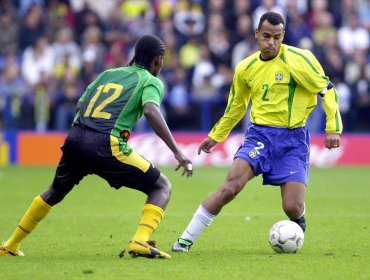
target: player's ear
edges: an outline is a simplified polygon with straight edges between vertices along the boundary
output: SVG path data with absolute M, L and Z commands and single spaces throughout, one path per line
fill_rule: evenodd
M 159 55 L 155 57 L 154 60 L 154 65 L 158 66 L 160 64 L 161 56 L 160 57 Z
M 258 39 L 258 35 L 259 31 L 257 27 L 255 31 L 255 39 Z

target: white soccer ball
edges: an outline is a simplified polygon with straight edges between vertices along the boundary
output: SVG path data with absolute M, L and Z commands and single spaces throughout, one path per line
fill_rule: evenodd
M 287 220 L 283 220 L 274 224 L 271 228 L 269 234 L 269 243 L 273 250 L 279 253 L 295 253 L 303 246 L 304 240 L 304 235 L 303 231 L 299 225 L 292 221 Z

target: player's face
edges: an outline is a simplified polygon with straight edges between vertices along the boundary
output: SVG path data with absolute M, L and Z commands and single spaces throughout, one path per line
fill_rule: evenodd
M 261 59 L 266 60 L 271 59 L 277 56 L 280 50 L 281 44 L 283 40 L 285 31 L 283 24 L 273 25 L 266 20 L 262 24 L 260 29 L 256 29 L 256 38 L 258 42 L 261 53 Z

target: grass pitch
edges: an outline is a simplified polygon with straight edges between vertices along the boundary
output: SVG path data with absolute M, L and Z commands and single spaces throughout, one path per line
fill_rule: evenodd
M 261 177 L 253 179 L 234 201 L 227 205 L 209 228 L 202 235 L 188 254 L 170 252 L 171 246 L 187 225 L 200 202 L 208 195 L 216 190 L 227 174 L 227 169 L 213 168 L 197 168 L 193 178 L 187 179 L 169 168 L 160 168 L 173 183 L 172 198 L 166 210 L 164 219 L 153 236 L 159 248 L 171 254 L 172 260 L 154 260 L 142 258 L 132 259 L 127 253 L 121 260 L 117 255 L 126 247 L 138 224 L 145 196 L 137 191 L 124 188 L 117 191 L 109 187 L 106 182 L 95 176 L 90 176 L 81 182 L 62 203 L 56 206 L 49 215 L 23 243 L 21 248 L 27 256 L 23 258 L 0 258 L 0 279 L 192 279 L 370 279 L 370 176 L 369 167 L 337 167 L 325 169 L 312 169 L 306 203 L 307 209 L 306 215 L 308 225 L 302 250 L 296 254 L 277 254 L 268 246 L 268 232 L 273 223 L 286 218 L 281 208 L 280 189 L 275 187 L 261 187 Z M 11 234 L 33 198 L 47 188 L 54 174 L 54 167 L 0 167 L 0 240 L 5 240 Z

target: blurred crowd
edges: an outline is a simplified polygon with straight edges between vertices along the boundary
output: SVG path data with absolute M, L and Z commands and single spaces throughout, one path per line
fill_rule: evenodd
M 163 110 L 171 130 L 207 131 L 222 114 L 226 103 L 235 65 L 244 58 L 258 50 L 254 35 L 254 31 L 261 15 L 267 11 L 276 11 L 283 15 L 287 23 L 284 43 L 311 50 L 322 64 L 326 74 L 336 86 L 340 97 L 340 108 L 346 132 L 370 132 L 370 0 L 164 0 L 0 0 L 0 129 L 15 129 L 45 131 L 63 131 L 69 128 L 74 115 L 76 102 L 90 82 L 104 69 L 125 66 L 132 56 L 135 41 L 144 34 L 156 34 L 164 40 L 166 47 L 164 66 L 160 76 L 166 87 Z M 324 132 L 325 118 L 321 102 L 313 112 L 308 123 L 311 132 Z M 141 130 L 149 129 L 144 120 L 134 129 Z M 243 128 L 248 119 L 237 126 Z

